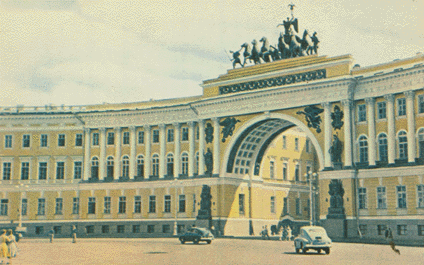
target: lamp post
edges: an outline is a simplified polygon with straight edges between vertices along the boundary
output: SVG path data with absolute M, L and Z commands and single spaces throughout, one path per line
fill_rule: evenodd
M 313 183 L 314 179 L 317 179 L 318 175 L 316 172 L 312 173 L 312 171 L 308 171 L 310 172 L 305 173 L 305 178 L 308 179 L 309 183 L 309 203 L 310 203 L 309 207 L 310 217 L 310 221 L 309 221 L 311 226 L 314 225 L 314 209 L 313 198 L 316 197 L 312 195 L 314 194 L 315 196 L 316 192 L 313 188 Z
M 25 232 L 26 230 L 26 228 L 24 227 L 22 227 L 22 191 L 30 186 L 26 185 L 22 184 L 24 183 L 20 183 L 20 184 L 15 186 L 18 190 L 20 194 L 19 208 L 18 210 L 19 218 L 18 223 L 18 227 L 16 229 L 17 232 Z
M 174 222 L 173 235 L 176 236 L 178 235 L 178 223 L 177 225 L 178 217 L 178 211 L 179 201 L 177 195 L 178 197 L 178 188 L 177 184 L 180 182 L 176 179 L 175 179 L 169 183 L 173 186 L 175 187 L 175 211 Z

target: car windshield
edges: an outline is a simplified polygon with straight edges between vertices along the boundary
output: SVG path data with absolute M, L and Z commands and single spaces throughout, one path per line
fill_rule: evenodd
M 310 228 L 312 229 L 308 229 L 307 232 L 311 238 L 319 237 L 323 237 L 323 236 L 327 237 L 326 231 L 324 229 L 320 228 Z

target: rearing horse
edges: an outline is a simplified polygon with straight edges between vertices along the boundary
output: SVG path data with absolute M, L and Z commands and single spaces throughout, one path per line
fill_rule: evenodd
M 303 34 L 303 37 L 301 41 L 301 45 L 303 50 L 305 50 L 306 54 L 309 55 L 313 54 L 314 50 L 314 44 L 307 30 L 305 30 Z
M 253 60 L 255 64 L 261 63 L 260 60 L 259 52 L 257 46 L 257 41 L 255 40 L 253 40 L 252 43 L 253 46 L 251 54 L 251 55 L 246 59 Z
M 297 38 L 294 38 L 299 36 L 291 35 L 290 34 L 290 39 L 289 48 L 291 55 L 292 58 L 300 56 L 303 56 L 303 53 L 301 45 L 296 39 Z
M 260 39 L 260 43 L 261 41 L 263 44 L 260 51 L 259 56 L 261 58 L 266 62 L 270 62 L 271 61 L 270 58 L 271 55 L 270 50 L 270 45 L 268 39 L 265 37 L 264 37 Z
M 244 68 L 244 64 L 245 65 L 247 60 L 250 60 L 251 63 L 252 59 L 248 58 L 251 56 L 252 52 L 252 48 L 250 44 L 246 42 L 247 43 L 242 44 L 241 47 L 244 48 L 243 57 L 244 57 L 244 61 L 242 65 Z

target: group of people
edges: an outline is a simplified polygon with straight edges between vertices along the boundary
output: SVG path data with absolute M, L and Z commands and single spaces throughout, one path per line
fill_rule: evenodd
M 284 226 L 282 230 L 281 240 L 284 241 L 288 241 L 292 240 L 292 231 L 290 227 L 291 226 Z
M 10 264 L 12 258 L 16 257 L 18 250 L 16 241 L 16 237 L 13 234 L 12 228 L 8 230 L 3 230 L 1 231 L 0 240 L 0 255 L 1 263 L 3 263 L 6 259 L 6 264 Z

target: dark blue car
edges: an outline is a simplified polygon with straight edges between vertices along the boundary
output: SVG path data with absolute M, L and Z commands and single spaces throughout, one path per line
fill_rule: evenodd
M 188 231 L 179 237 L 180 242 L 183 244 L 188 241 L 192 242 L 197 245 L 200 241 L 204 241 L 208 243 L 206 244 L 211 244 L 211 243 L 214 238 L 213 234 L 208 229 L 204 228 L 190 228 Z

